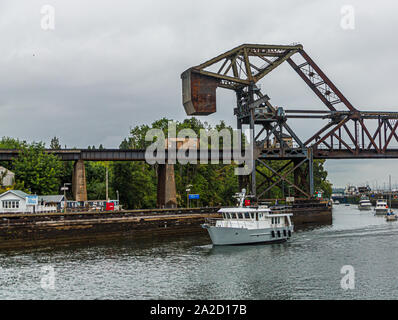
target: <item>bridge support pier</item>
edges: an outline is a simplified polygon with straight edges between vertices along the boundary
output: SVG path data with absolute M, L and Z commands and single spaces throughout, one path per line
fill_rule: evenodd
M 176 192 L 176 188 L 174 170 L 174 164 L 158 164 L 158 173 L 157 196 L 157 206 L 160 208 L 177 208 Z
M 78 160 L 74 162 L 74 167 L 72 179 L 72 188 L 73 196 L 75 201 L 87 201 L 87 190 L 86 183 L 85 168 L 84 161 L 82 160 Z

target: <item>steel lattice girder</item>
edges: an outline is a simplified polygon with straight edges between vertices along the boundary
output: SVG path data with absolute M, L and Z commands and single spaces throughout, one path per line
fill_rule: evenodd
M 188 115 L 207 115 L 216 112 L 216 91 L 217 87 L 227 88 L 235 91 L 254 84 L 285 61 L 294 54 L 303 48 L 300 44 L 290 46 L 274 45 L 244 44 L 205 62 L 197 66 L 188 69 L 181 74 L 183 91 L 183 104 Z
M 331 119 L 332 120 L 302 144 L 299 138 L 291 128 L 287 126 L 286 121 L 281 121 L 282 126 L 294 139 L 301 146 L 319 148 L 321 144 L 328 149 L 335 151 L 341 150 L 344 155 L 347 150 L 358 155 L 367 150 L 375 150 L 379 154 L 387 153 L 392 140 L 398 142 L 397 127 L 398 113 L 371 111 L 362 112 L 355 108 L 351 103 L 308 55 L 300 44 L 288 46 L 273 45 L 243 44 L 201 64 L 187 70 L 183 75 L 190 75 L 194 78 L 198 76 L 196 91 L 199 97 L 202 84 L 202 102 L 196 110 L 193 101 L 186 95 L 184 99 L 184 106 L 190 104 L 189 114 L 209 114 L 216 111 L 215 91 L 218 86 L 234 90 L 238 92 L 251 86 L 286 60 L 290 65 L 327 107 L 327 111 L 317 110 L 287 110 L 286 120 L 294 118 L 310 119 L 315 118 Z M 273 111 L 261 119 L 255 117 L 255 124 L 267 125 L 275 120 L 275 111 L 269 103 L 269 98 L 267 97 L 265 104 Z M 243 106 L 236 116 L 243 118 L 243 123 L 250 124 L 251 108 L 256 106 Z M 380 123 L 375 132 L 371 131 L 370 119 L 374 119 Z M 274 137 L 278 130 L 272 130 Z M 333 146 L 337 140 L 338 149 Z M 336 151 L 329 155 L 337 156 Z M 256 138 L 264 132 L 263 128 Z M 211 93 L 203 88 L 211 89 Z M 297 62 L 296 56 L 301 61 Z M 262 65 L 257 64 L 260 60 Z M 258 61 L 253 61 L 254 57 Z M 263 97 L 260 92 L 259 97 Z

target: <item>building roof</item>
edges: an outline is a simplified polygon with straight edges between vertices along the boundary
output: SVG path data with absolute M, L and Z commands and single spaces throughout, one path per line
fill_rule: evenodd
M 0 195 L 0 197 L 1 197 L 6 194 L 8 193 L 12 193 L 19 197 L 24 199 L 28 196 L 30 195 L 20 190 L 9 190 Z
M 38 197 L 39 201 L 42 201 L 48 203 L 58 203 L 64 201 L 64 196 L 62 195 L 42 195 Z
M 14 173 L 10 170 L 2 166 L 0 166 L 0 171 L 1 173 L 7 171 L 7 174 L 14 175 Z

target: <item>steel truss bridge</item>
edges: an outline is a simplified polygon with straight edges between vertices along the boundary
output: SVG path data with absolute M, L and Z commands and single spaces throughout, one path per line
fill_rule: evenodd
M 237 121 L 237 129 L 249 126 L 255 146 L 252 157 L 253 171 L 248 179 L 240 176 L 240 187 L 248 186 L 253 196 L 261 201 L 273 187 L 280 187 L 284 183 L 294 189 L 296 195 L 310 198 L 314 193 L 313 159 L 353 159 L 398 158 L 398 136 L 398 112 L 361 111 L 350 102 L 308 55 L 300 44 L 290 45 L 277 45 L 243 44 L 182 73 L 183 103 L 187 115 L 208 115 L 216 112 L 216 89 L 220 87 L 234 91 L 236 95 L 236 105 L 233 111 Z M 291 110 L 273 106 L 268 95 L 262 92 L 256 83 L 284 62 L 290 65 L 293 69 L 323 103 L 323 109 L 311 110 L 312 109 Z M 75 199 L 86 199 L 84 161 L 145 161 L 145 150 L 135 150 L 105 149 L 101 150 L 85 149 L 45 150 L 56 155 L 65 161 L 75 161 L 74 181 Z M 173 165 L 159 165 L 158 200 L 159 206 L 176 205 Z M 296 119 L 307 119 L 308 126 L 316 127 L 314 120 L 326 122 L 308 138 L 302 138 L 290 125 Z M 9 161 L 18 156 L 19 150 L 0 150 L 0 160 Z M 269 160 L 289 160 L 276 171 L 269 164 Z M 263 181 L 257 185 L 257 176 L 263 176 Z M 223 159 L 224 150 L 220 150 L 219 159 Z M 292 140 L 287 142 L 286 135 Z M 166 159 L 170 158 L 166 150 Z M 294 175 L 293 181 L 288 177 Z
M 241 185 L 248 184 L 253 195 L 260 199 L 272 188 L 285 182 L 299 194 L 310 198 L 314 192 L 313 159 L 331 159 L 398 158 L 398 148 L 392 146 L 393 142 L 397 142 L 398 112 L 361 111 L 348 100 L 304 50 L 302 44 L 279 45 L 243 44 L 182 73 L 183 103 L 187 115 L 207 115 L 216 112 L 216 89 L 219 87 L 235 91 L 237 101 L 234 110 L 239 130 L 246 124 L 252 131 L 251 141 L 255 141 L 256 149 L 253 156 L 253 170 L 249 183 L 242 180 Z M 257 82 L 285 62 L 289 65 L 323 103 L 323 109 L 286 110 L 272 105 L 269 96 L 258 89 Z M 294 119 L 307 119 L 308 126 L 316 126 L 309 120 L 322 119 L 327 122 L 309 137 L 303 140 L 290 126 Z M 291 160 L 279 170 L 273 170 L 265 160 Z M 256 175 L 261 175 L 266 179 L 258 186 L 256 182 Z M 266 167 L 272 175 L 266 175 L 260 167 Z M 288 175 L 294 173 L 294 181 L 288 180 Z M 291 137 L 292 143 L 286 142 L 285 136 Z M 272 143 L 272 139 L 277 142 L 277 147 Z

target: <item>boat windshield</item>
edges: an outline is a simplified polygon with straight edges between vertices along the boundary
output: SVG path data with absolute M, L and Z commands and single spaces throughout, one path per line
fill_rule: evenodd
M 223 218 L 226 219 L 234 219 L 232 220 L 240 219 L 255 220 L 256 218 L 257 213 L 255 212 L 224 212 L 223 214 Z M 259 214 L 259 215 L 261 218 L 263 214 Z

